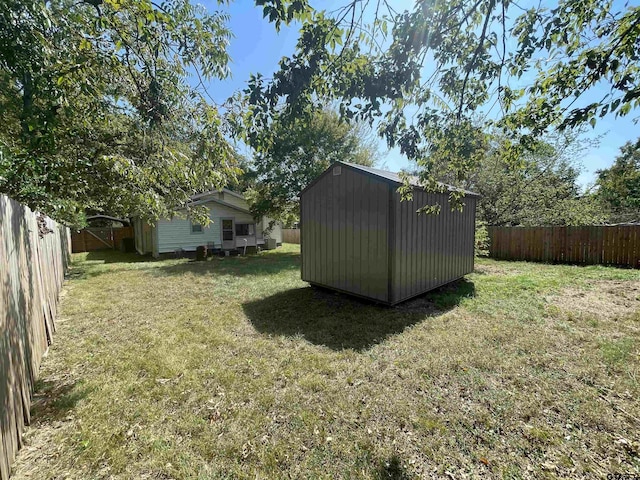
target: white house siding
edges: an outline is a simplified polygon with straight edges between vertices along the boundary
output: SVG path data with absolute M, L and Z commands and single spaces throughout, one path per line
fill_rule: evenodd
M 193 251 L 198 247 L 212 243 L 216 248 L 220 248 L 222 243 L 221 232 L 221 218 L 233 218 L 236 223 L 255 223 L 251 215 L 229 207 L 224 206 L 214 202 L 205 204 L 210 210 L 210 218 L 212 221 L 208 227 L 203 227 L 202 233 L 191 233 L 191 220 L 183 218 L 163 219 L 159 220 L 157 225 L 158 243 L 157 254 L 169 253 L 181 248 L 186 251 Z
M 263 237 L 275 239 L 278 244 L 282 244 L 282 226 L 280 222 L 277 222 L 268 234 L 263 236 L 263 230 L 268 228 L 271 219 L 264 216 L 262 221 L 256 224 L 256 237 L 259 244 L 263 244 Z M 246 210 L 249 210 L 249 206 L 246 200 L 235 195 L 224 192 L 220 192 L 219 197 L 220 200 Z M 249 247 L 255 245 L 255 239 L 247 237 L 249 242 L 253 241 L 254 243 L 249 243 Z M 237 240 L 244 237 L 237 237 L 236 246 L 241 246 L 244 244 Z
M 283 243 L 282 225 L 280 222 L 276 222 L 273 228 L 269 234 L 269 237 L 275 239 L 277 244 L 279 245 Z
M 280 222 L 276 222 L 273 227 L 268 233 L 264 234 L 264 238 L 270 238 L 275 239 L 277 244 L 282 244 L 282 225 Z M 273 220 L 268 217 L 264 216 L 262 221 L 257 224 L 256 228 L 258 233 L 258 237 L 262 239 L 262 232 L 269 227 L 270 223 Z

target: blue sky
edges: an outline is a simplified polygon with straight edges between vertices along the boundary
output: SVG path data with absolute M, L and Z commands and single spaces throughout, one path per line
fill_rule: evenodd
M 246 87 L 246 83 L 251 73 L 261 73 L 267 78 L 278 69 L 278 63 L 282 57 L 293 54 L 298 34 L 298 26 L 284 27 L 277 33 L 274 26 L 263 19 L 261 9 L 255 7 L 252 0 L 237 0 L 224 8 L 231 16 L 229 26 L 234 35 L 229 50 L 232 60 L 231 66 L 232 77 L 222 82 L 216 81 L 211 84 L 209 92 L 216 101 L 222 102 L 236 91 Z M 579 180 L 582 185 L 586 185 L 594 181 L 594 171 L 611 165 L 620 148 L 625 142 L 637 139 L 640 135 L 640 125 L 634 124 L 632 119 L 639 114 L 632 111 L 630 116 L 623 118 L 606 117 L 599 120 L 594 130 L 589 127 L 588 137 L 601 136 L 600 145 L 588 151 L 580 160 L 585 170 Z M 387 151 L 385 143 L 380 140 L 380 151 L 384 153 L 383 163 L 387 169 L 396 171 L 408 166 L 408 161 L 396 150 Z M 390 2 L 399 9 L 409 8 L 413 4 L 413 0 L 395 0 Z M 341 5 L 345 2 L 324 0 L 321 5 L 329 10 L 332 5 Z M 212 11 L 220 8 L 216 1 L 203 2 L 206 8 Z M 606 88 L 597 88 L 592 93 L 595 97 L 602 97 L 606 92 Z

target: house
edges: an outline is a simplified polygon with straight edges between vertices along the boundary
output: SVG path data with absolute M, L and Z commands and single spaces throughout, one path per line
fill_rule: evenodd
M 204 205 L 208 206 L 211 223 L 207 226 L 195 223 L 186 218 L 159 219 L 154 226 L 138 218 L 133 219 L 136 249 L 139 254 L 151 253 L 154 257 L 175 252 L 181 249 L 188 252 L 195 251 L 198 246 L 206 246 L 211 249 L 230 250 L 241 249 L 245 247 L 270 247 L 269 238 L 277 245 L 282 244 L 282 229 L 279 222 L 273 222 L 266 217 L 256 221 L 250 213 L 248 203 L 242 195 L 227 189 L 203 193 L 192 197 L 192 205 Z
M 414 178 L 411 182 L 414 188 L 412 201 L 402 201 L 397 189 L 403 182 L 395 173 L 338 161 L 304 189 L 301 195 L 301 239 L 302 279 L 310 283 L 391 305 L 398 303 L 458 279 L 474 270 L 474 237 L 477 194 L 465 191 L 463 212 L 453 211 L 448 207 L 448 193 L 427 193 Z M 417 209 L 424 205 L 438 203 L 442 206 L 440 214 L 417 214 Z

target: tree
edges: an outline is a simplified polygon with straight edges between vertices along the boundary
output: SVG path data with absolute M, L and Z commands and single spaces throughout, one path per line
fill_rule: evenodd
M 490 143 L 490 148 L 477 170 L 472 176 L 468 187 L 483 196 L 478 203 L 478 219 L 488 225 L 500 226 L 589 225 L 602 222 L 606 219 L 603 210 L 593 195 L 582 193 L 577 181 L 581 169 L 575 162 L 587 142 L 575 133 L 545 138 L 530 150 L 524 153 L 516 166 L 506 161 L 502 155 L 505 139 L 499 135 L 493 137 Z
M 372 166 L 379 158 L 376 143 L 371 141 L 372 137 L 366 126 L 347 123 L 335 112 L 327 108 L 313 112 L 310 117 L 300 117 L 295 123 L 277 124 L 271 130 L 261 132 L 260 139 L 261 148 L 258 149 L 249 172 L 255 179 L 254 186 L 247 192 L 254 215 L 259 216 L 267 215 L 273 218 L 290 221 L 290 217 L 298 217 L 300 191 L 337 160 Z
M 210 13 L 186 0 L 70 0 L 5 0 L 0 8 L 0 191 L 61 221 L 80 222 L 84 210 L 98 210 L 119 216 L 139 215 L 151 220 L 177 212 L 194 193 L 231 184 L 239 172 L 235 155 L 227 139 L 230 132 L 217 106 L 211 102 L 204 87 L 205 81 L 225 78 L 229 74 L 226 48 L 231 34 L 226 26 L 227 15 L 217 12 Z M 293 19 L 307 6 L 305 1 L 260 0 L 260 4 L 276 27 Z M 198 209 L 189 212 L 202 221 L 209 219 Z
M 437 190 L 437 175 L 443 169 L 461 187 L 482 160 L 484 128 L 475 128 L 474 117 L 483 116 L 487 126 L 501 128 L 507 140 L 503 157 L 516 166 L 524 151 L 534 149 L 539 135 L 595 122 L 603 115 L 626 115 L 639 104 L 640 92 L 640 67 L 637 61 L 640 48 L 640 6 L 625 5 L 624 9 L 602 0 L 560 0 L 553 5 L 541 4 L 526 9 L 509 0 L 418 0 L 411 11 L 398 12 L 386 1 L 353 0 L 333 12 L 316 12 L 303 23 L 295 56 L 281 60 L 279 71 L 269 81 L 258 75 L 251 78 L 247 94 L 251 104 L 253 136 L 277 122 L 283 124 L 282 104 L 292 123 L 301 113 L 315 108 L 320 99 L 335 98 L 343 115 L 378 123 L 380 136 L 420 166 L 419 177 L 428 188 Z M 601 84 L 609 91 L 597 98 L 590 93 Z M 453 194 L 454 203 L 461 199 Z
M 634 143 L 628 142 L 622 147 L 619 154 L 610 168 L 597 171 L 597 181 L 598 191 L 597 195 L 610 215 L 609 221 L 614 223 L 625 222 L 640 222 L 640 139 Z

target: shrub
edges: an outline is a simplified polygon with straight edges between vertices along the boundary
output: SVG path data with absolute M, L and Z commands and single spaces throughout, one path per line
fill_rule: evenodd
M 475 232 L 475 255 L 485 257 L 489 255 L 489 251 L 490 241 L 487 228 L 486 222 L 482 221 L 476 221 Z

